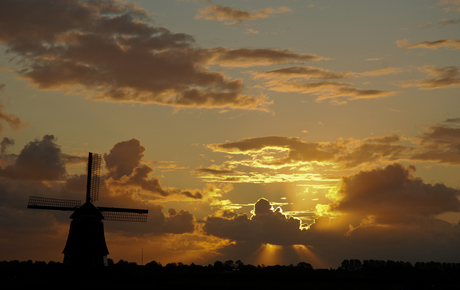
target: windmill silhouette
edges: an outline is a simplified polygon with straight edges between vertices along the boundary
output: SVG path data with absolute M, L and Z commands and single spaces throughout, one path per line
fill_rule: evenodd
M 64 264 L 79 266 L 107 266 L 107 258 L 108 250 L 105 239 L 103 224 L 102 220 L 116 221 L 145 222 L 147 221 L 148 210 L 142 209 L 103 207 L 96 207 L 93 203 L 98 200 L 101 162 L 101 155 L 89 152 L 86 197 L 86 201 L 82 206 L 80 200 L 75 200 L 48 198 L 33 196 L 29 198 L 28 208 L 68 211 L 72 211 L 70 228 L 66 244 L 63 251 L 64 257 Z

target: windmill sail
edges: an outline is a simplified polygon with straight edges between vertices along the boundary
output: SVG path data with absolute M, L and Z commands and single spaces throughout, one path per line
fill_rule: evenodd
M 28 208 L 39 209 L 61 210 L 64 211 L 75 211 L 81 205 L 81 201 L 79 200 L 58 199 L 54 198 L 49 198 L 33 196 L 29 196 Z
M 148 210 L 138 209 L 123 208 L 103 207 L 98 207 L 104 217 L 104 220 L 113 221 L 117 221 L 140 222 L 146 222 L 147 220 Z
M 95 202 L 98 200 L 99 196 L 100 170 L 102 161 L 100 154 L 93 153 L 89 153 L 88 164 L 87 187 L 87 201 Z

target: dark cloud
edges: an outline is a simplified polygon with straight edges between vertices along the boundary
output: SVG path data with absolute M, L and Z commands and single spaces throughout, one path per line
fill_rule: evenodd
M 47 90 L 65 89 L 71 91 L 79 91 L 84 90 L 95 99 L 125 102 L 153 103 L 181 107 L 197 107 L 204 108 L 225 107 L 260 110 L 266 110 L 267 102 L 265 96 L 254 96 L 243 94 L 244 86 L 241 80 L 232 80 L 221 73 L 208 71 L 206 67 L 209 61 L 217 57 L 216 50 L 202 49 L 193 46 L 194 40 L 192 36 L 181 33 L 174 33 L 163 27 L 153 27 L 149 25 L 149 18 L 146 12 L 133 4 L 109 0 L 101 1 L 89 1 L 65 0 L 36 2 L 31 0 L 13 1 L 8 0 L 0 2 L 0 42 L 7 46 L 7 51 L 19 55 L 23 60 L 24 68 L 18 73 L 40 89 Z M 218 52 L 219 56 L 225 58 L 225 53 Z
M 421 136 L 421 140 L 420 144 L 422 149 L 412 155 L 411 159 L 415 160 L 432 161 L 447 164 L 460 164 L 460 128 L 451 126 L 448 126 L 451 124 L 455 125 L 457 118 L 445 120 L 448 125 L 439 125 L 430 126 Z
M 402 145 L 392 144 L 390 143 L 397 142 L 397 136 L 386 136 L 384 137 L 376 137 L 368 139 L 365 139 L 366 142 L 346 152 L 345 154 L 337 156 L 336 161 L 343 164 L 347 168 L 352 168 L 364 164 L 370 164 L 388 161 L 395 161 L 400 159 L 410 152 L 410 148 Z
M 282 213 L 281 207 L 274 210 L 268 200 L 261 198 L 255 203 L 252 217 L 250 218 L 244 214 L 235 214 L 229 218 L 228 214 L 225 216 L 207 216 L 203 229 L 207 233 L 222 238 L 228 238 L 240 242 L 263 243 L 268 243 L 280 245 L 289 244 L 295 244 L 300 242 L 299 237 L 301 233 L 300 224 L 300 220 L 288 217 Z
M 12 164 L 0 169 L 0 176 L 16 179 L 52 180 L 58 180 L 63 179 L 66 174 L 65 164 L 62 159 L 62 153 L 60 147 L 55 143 L 56 139 L 53 135 L 45 135 L 42 140 L 37 140 L 27 143 L 17 157 L 13 164 Z
M 195 229 L 195 223 L 196 221 L 194 215 L 189 212 L 190 211 L 181 210 L 177 213 L 175 209 L 171 208 L 168 211 L 169 216 L 165 218 L 165 222 L 162 226 L 164 233 L 181 234 L 186 233 L 193 233 Z
M 435 218 L 440 213 L 460 211 L 459 190 L 440 184 L 430 185 L 413 176 L 415 166 L 406 168 L 398 164 L 367 171 L 361 171 L 354 175 L 342 178 L 341 199 L 328 205 L 334 217 L 318 216 L 308 229 L 302 226 L 300 221 L 286 216 L 279 207 L 274 209 L 268 200 L 261 199 L 255 203 L 252 217 L 234 212 L 224 211 L 217 215 L 207 216 L 203 229 L 207 234 L 234 241 L 228 246 L 219 250 L 224 259 L 245 253 L 249 263 L 261 263 L 257 253 L 271 248 L 270 252 L 273 256 L 273 249 L 277 249 L 277 256 L 275 262 L 293 263 L 302 256 L 317 267 L 339 264 L 344 258 L 353 257 L 359 259 L 388 259 L 410 261 L 455 261 L 459 257 L 455 249 L 460 241 L 460 227 Z M 293 254 L 289 249 L 297 249 Z M 279 244 L 283 247 L 272 247 Z
M 133 170 L 140 165 L 141 160 L 144 155 L 145 147 L 141 146 L 139 140 L 135 139 L 131 139 L 131 140 L 119 142 L 110 150 L 109 154 L 104 154 L 103 156 L 108 173 L 108 177 L 111 177 L 117 180 L 124 176 L 128 176 L 132 174 Z
M 0 143 L 0 153 L 3 155 L 6 151 L 8 147 L 14 145 L 14 140 L 7 137 L 4 137 Z
M 444 122 L 449 123 L 460 123 L 460 118 L 449 118 L 444 121 Z
M 152 198 L 165 197 L 176 195 L 194 199 L 201 199 L 203 194 L 198 190 L 191 191 L 172 188 L 163 188 L 160 183 L 158 177 L 150 177 L 150 174 L 154 172 L 153 168 L 145 164 L 141 164 L 141 160 L 144 155 L 145 148 L 140 145 L 140 141 L 136 139 L 130 139 L 132 140 L 119 142 L 111 149 L 109 154 L 104 154 L 104 158 L 108 172 L 104 177 L 107 181 L 107 186 L 118 191 L 122 191 L 126 188 L 139 188 L 150 193 Z
M 414 165 L 406 168 L 399 164 L 394 164 L 383 168 L 379 168 L 369 171 L 363 171 L 351 176 L 343 177 L 342 185 L 339 192 L 342 197 L 336 204 L 332 205 L 332 209 L 337 212 L 359 215 L 363 218 L 371 217 L 378 224 L 390 224 L 399 223 L 408 219 L 432 217 L 436 215 L 448 212 L 460 212 L 460 202 L 457 197 L 460 193 L 460 191 L 446 186 L 443 184 L 437 184 L 433 185 L 424 183 L 420 178 L 414 177 L 412 173 L 416 171 Z
M 121 234 L 125 236 L 130 236 L 134 235 L 141 236 L 146 239 L 150 236 L 158 236 L 168 234 L 177 234 L 194 233 L 196 225 L 196 217 L 188 211 L 181 210 L 177 213 L 175 209 L 170 208 L 167 215 L 164 214 L 164 206 L 159 204 L 148 204 L 143 207 L 149 209 L 147 224 L 139 223 L 126 223 L 122 224 L 116 223 L 106 222 L 107 227 L 107 231 Z M 117 202 L 116 196 L 111 202 Z M 129 206 L 131 207 L 135 206 L 134 204 Z

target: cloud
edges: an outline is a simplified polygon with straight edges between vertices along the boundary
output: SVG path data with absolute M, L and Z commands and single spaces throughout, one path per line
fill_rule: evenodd
M 424 79 L 414 80 L 409 80 L 402 83 L 401 84 L 402 87 L 419 87 L 420 90 L 429 90 L 445 88 L 450 87 L 456 87 L 460 85 L 460 69 L 456 66 L 451 66 L 439 68 L 435 67 L 431 65 L 428 65 L 418 68 L 419 71 L 426 73 L 428 77 Z
M 263 66 L 278 64 L 301 63 L 308 61 L 314 61 L 325 60 L 326 58 L 321 57 L 311 54 L 307 54 L 291 52 L 289 50 L 267 49 L 248 49 L 250 48 L 229 49 L 220 47 L 212 50 L 213 57 L 210 61 L 211 64 L 215 64 L 226 67 L 240 67 Z
M 414 80 L 409 80 L 402 83 L 401 86 L 406 87 L 411 87 L 415 86 L 423 90 L 439 89 L 440 88 L 455 87 L 460 85 L 460 69 L 456 66 L 451 66 L 439 68 L 435 67 L 431 65 L 428 65 L 418 68 L 418 70 L 427 74 L 429 76 L 424 79 Z
M 402 72 L 405 70 L 401 68 L 399 68 L 390 67 L 388 68 L 370 71 L 359 73 L 351 73 L 351 76 L 354 77 L 364 77 L 369 76 L 373 77 L 377 76 L 393 74 L 397 74 Z
M 421 134 L 420 146 L 424 149 L 414 152 L 410 159 L 416 160 L 431 161 L 446 164 L 460 164 L 460 128 L 454 125 L 458 122 L 457 118 L 445 120 L 445 122 L 450 125 L 434 125 L 427 128 L 426 131 Z
M 297 238 L 301 231 L 300 227 L 301 223 L 299 220 L 287 217 L 278 206 L 275 210 L 267 199 L 261 198 L 254 205 L 253 214 L 249 219 L 247 215 L 227 212 L 225 216 L 217 216 L 213 215 L 206 218 L 203 229 L 206 234 L 233 240 L 240 242 L 263 243 L 268 243 L 280 245 L 287 244 L 292 244 L 300 241 Z
M 240 79 L 232 80 L 222 73 L 208 71 L 207 66 L 208 62 L 215 57 L 215 50 L 195 48 L 193 36 L 181 33 L 174 33 L 163 27 L 154 27 L 149 25 L 149 18 L 146 12 L 133 4 L 108 0 L 89 3 L 73 0 L 66 0 L 38 2 L 32 1 L 2 1 L 0 5 L 0 43 L 6 46 L 9 53 L 14 53 L 24 60 L 23 67 L 18 73 L 41 90 L 64 90 L 71 92 L 85 94 L 93 99 L 120 102 L 152 103 L 178 107 L 217 108 L 222 107 L 256 110 L 266 110 L 268 103 L 265 96 L 255 96 L 244 94 L 244 85 Z
M 455 5 L 459 6 L 460 5 L 460 1 L 458 0 L 438 0 L 438 4 L 443 5 Z
M 128 176 L 132 174 L 133 170 L 140 165 L 141 160 L 144 156 L 145 147 L 141 146 L 139 140 L 135 139 L 131 139 L 131 140 L 119 142 L 112 148 L 108 154 L 106 152 L 103 156 L 105 163 L 106 168 L 109 172 L 107 177 L 111 177 L 117 180 L 124 176 Z
M 460 6 L 460 1 L 456 0 L 439 0 L 438 3 L 438 5 L 444 5 L 442 6 L 448 5 L 449 7 L 442 8 L 445 13 L 456 12 L 460 12 L 460 7 L 456 7 L 456 6 Z
M 390 68 L 379 70 L 360 73 L 348 72 L 337 73 L 320 68 L 310 67 L 289 67 L 287 68 L 276 69 L 265 72 L 253 72 L 252 74 L 255 79 L 264 79 L 266 87 L 270 90 L 281 92 L 289 92 L 307 94 L 312 94 L 317 96 L 316 100 L 320 101 L 328 99 L 332 99 L 331 103 L 338 104 L 343 104 L 347 101 L 339 101 L 338 98 L 344 98 L 348 100 L 366 99 L 384 97 L 394 95 L 396 92 L 376 90 L 366 90 L 355 88 L 353 83 L 349 82 L 339 82 L 330 80 L 338 79 L 368 77 L 399 73 L 403 69 L 394 68 Z
M 14 140 L 7 137 L 4 137 L 1 142 L 0 145 L 0 154 L 2 154 L 3 155 L 6 151 L 7 147 L 14 145 Z
M 165 216 L 162 211 L 163 211 L 163 206 L 157 204 L 153 209 L 149 211 L 149 217 L 153 225 L 152 232 L 155 234 L 162 234 L 169 233 L 174 234 L 193 233 L 195 230 L 195 223 L 196 221 L 194 215 L 187 211 L 182 210 L 178 212 L 173 208 L 168 209 L 168 216 Z
M 276 9 L 272 8 L 261 9 L 250 12 L 227 6 L 217 5 L 211 5 L 199 10 L 198 14 L 195 17 L 195 19 L 217 20 L 220 21 L 229 21 L 227 20 L 234 21 L 226 24 L 235 24 L 239 23 L 244 20 L 251 20 L 263 18 L 266 18 L 273 14 L 284 13 L 293 11 L 291 8 L 285 7 L 280 7 Z
M 219 144 L 210 144 L 206 146 L 216 152 L 223 152 L 235 154 L 251 154 L 261 152 L 266 149 L 270 149 L 288 152 L 286 157 L 277 159 L 273 161 L 260 162 L 263 164 L 282 164 L 300 161 L 320 161 L 331 160 L 334 155 L 335 148 L 330 147 L 317 143 L 307 143 L 300 140 L 300 138 L 277 136 L 264 137 L 246 138 L 239 141 Z
M 417 136 L 411 137 L 403 137 L 395 134 L 358 139 L 338 139 L 332 142 L 306 142 L 298 138 L 283 136 L 273 136 L 246 138 L 238 141 L 212 144 L 206 146 L 214 152 L 227 154 L 228 159 L 221 164 L 198 168 L 193 171 L 201 178 L 209 182 L 258 183 L 289 182 L 301 184 L 307 183 L 311 185 L 322 184 L 330 187 L 337 181 L 338 175 L 350 170 L 358 168 L 362 169 L 399 162 L 427 161 L 448 165 L 460 164 L 459 154 L 460 142 L 458 123 L 458 118 L 450 118 L 439 124 L 428 127 Z
M 419 81 L 418 86 L 422 89 L 428 90 L 429 89 L 435 89 L 440 88 L 460 86 L 460 71 L 458 67 L 454 66 L 445 67 L 441 68 L 437 68 L 433 66 L 423 66 L 420 70 L 428 73 L 428 74 L 434 78 L 430 78 L 424 79 Z
M 154 168 L 140 163 L 145 149 L 136 138 L 131 140 L 119 142 L 111 149 L 109 154 L 104 154 L 104 158 L 108 172 L 105 177 L 108 187 L 117 191 L 123 191 L 129 188 L 139 188 L 149 193 L 151 198 L 167 197 L 173 195 L 178 195 L 193 199 L 201 199 L 202 195 L 199 190 L 189 191 L 191 190 L 182 190 L 174 188 L 163 188 L 160 183 L 158 177 L 150 177 L 150 174 L 154 172 Z
M 367 142 L 378 143 L 389 143 L 398 142 L 402 139 L 397 135 L 393 134 L 394 135 L 390 135 L 381 137 L 372 137 L 364 139 L 363 141 Z
M 0 133 L 2 133 L 4 129 L 4 127 L 2 123 L 6 123 L 13 131 L 17 131 L 23 128 L 25 125 L 24 121 L 19 117 L 14 114 L 9 114 L 4 112 L 4 106 L 0 104 Z M 1 85 L 0 87 L 0 92 L 1 90 Z
M 280 78 L 284 79 L 299 78 L 309 79 L 313 78 L 318 79 L 340 79 L 348 77 L 349 73 L 346 72 L 342 73 L 337 73 L 327 70 L 319 68 L 306 66 L 308 67 L 291 67 L 276 69 L 265 72 L 254 72 L 253 75 L 256 78 L 262 78 L 271 79 L 275 78 L 279 79 Z
M 0 230 L 2 234 L 0 241 L 0 248 L 9 248 L 8 252 L 2 253 L 2 259 L 9 260 L 18 259 L 23 260 L 34 259 L 32 260 L 58 261 L 62 259 L 61 251 L 67 238 L 69 226 L 69 212 L 50 210 L 38 210 L 26 209 L 29 196 L 36 196 L 84 201 L 86 186 L 86 174 L 67 175 L 65 170 L 66 162 L 81 162 L 84 158 L 63 153 L 52 135 L 45 135 L 42 139 L 32 141 L 25 145 L 18 155 L 8 153 L 9 148 L 14 145 L 14 140 L 4 137 L 1 142 L 0 169 Z M 146 248 L 156 241 L 162 240 L 162 246 L 182 235 L 195 235 L 199 223 L 190 211 L 170 208 L 166 211 L 164 206 L 154 202 L 156 195 L 161 196 L 158 192 L 153 193 L 143 187 L 150 187 L 156 179 L 142 175 L 142 170 L 148 171 L 148 167 L 142 164 L 144 148 L 137 139 L 118 142 L 105 156 L 108 161 L 107 171 L 101 170 L 100 197 L 96 205 L 126 208 L 142 208 L 150 210 L 147 223 L 104 222 L 105 233 L 111 255 L 118 253 L 119 257 L 127 257 L 130 248 L 138 248 L 140 242 Z M 158 187 L 169 195 L 161 200 L 196 200 L 199 194 L 190 190 L 190 196 L 185 196 L 186 192 L 171 188 L 164 188 Z M 112 186 L 115 177 L 119 185 L 128 180 L 130 185 Z M 165 251 L 170 255 L 174 253 L 173 249 L 161 249 L 163 256 Z M 219 190 L 231 190 L 231 186 L 221 185 Z M 125 165 L 129 170 L 122 170 Z M 220 241 L 215 242 L 218 247 Z M 201 253 L 206 251 L 202 248 Z
M 290 67 L 278 69 L 271 70 L 266 72 L 256 72 L 252 73 L 255 79 L 261 78 L 268 79 L 281 79 L 286 80 L 298 78 L 309 80 L 314 79 L 328 80 L 333 79 L 355 78 L 364 77 L 372 77 L 391 74 L 395 74 L 399 73 L 404 70 L 400 68 L 393 68 L 393 67 L 377 70 L 358 73 L 356 72 L 344 72 L 338 73 L 320 68 L 312 67 L 306 67 Z
M 369 171 L 361 171 L 351 176 L 343 177 L 342 185 L 339 194 L 343 197 L 336 203 L 331 205 L 331 209 L 338 212 L 358 215 L 362 218 L 372 218 L 373 223 L 380 224 L 397 224 L 401 222 L 410 222 L 414 219 L 432 217 L 439 214 L 449 212 L 460 212 L 460 201 L 458 198 L 460 191 L 453 188 L 448 187 L 443 184 L 437 184 L 433 185 L 424 183 L 421 179 L 413 176 L 415 169 L 414 165 L 406 168 L 399 164 L 393 164 L 383 168 L 379 168 Z
M 316 100 L 319 101 L 330 99 L 332 104 L 345 104 L 347 101 L 339 101 L 338 98 L 344 98 L 347 100 L 370 99 L 390 96 L 395 94 L 397 92 L 377 90 L 366 90 L 353 87 L 354 84 L 347 82 L 339 82 L 323 81 L 311 82 L 285 81 L 274 80 L 266 83 L 267 89 L 279 92 L 283 92 L 307 94 L 312 94 L 316 96 Z
M 460 122 L 460 118 L 449 118 L 447 119 L 443 122 L 450 123 L 458 123 Z
M 385 97 L 394 95 L 396 92 L 371 89 L 362 89 L 346 87 L 339 87 L 341 88 L 336 88 L 326 93 L 321 93 L 317 99 L 318 101 L 328 99 L 333 99 L 341 97 L 345 97 L 349 100 L 365 99 L 369 99 Z
M 249 34 L 247 35 L 254 34 L 258 34 L 258 31 L 251 29 L 246 29 L 247 30 L 243 33 L 245 34 Z
M 420 48 L 424 48 L 431 49 L 435 50 L 441 47 L 444 47 L 456 50 L 456 49 L 460 49 L 460 40 L 454 40 L 450 39 L 444 40 L 430 41 L 426 41 L 414 44 L 410 44 L 408 39 L 402 39 L 396 41 L 397 46 L 401 48 L 407 49 Z
M 444 19 L 440 21 L 439 20 L 438 24 L 445 25 L 451 25 L 460 24 L 460 19 Z
M 236 172 L 234 170 L 224 169 L 214 167 L 210 166 L 212 167 L 202 168 L 198 168 L 194 170 L 197 172 L 207 174 L 211 174 L 215 176 L 230 175 L 234 175 Z
M 460 24 L 460 19 L 442 19 L 444 20 L 440 20 L 437 24 L 438 25 L 446 26 L 447 25 L 453 25 Z M 424 28 L 424 29 L 432 27 L 436 25 L 430 22 L 431 23 L 429 23 L 425 25 L 418 25 L 418 28 Z
M 392 144 L 400 141 L 400 137 L 396 135 L 391 135 L 389 136 L 367 138 L 363 140 L 354 142 L 353 146 L 350 147 L 343 151 L 343 154 L 337 155 L 335 161 L 342 164 L 346 168 L 353 168 L 363 164 L 367 164 L 384 163 L 390 161 L 396 161 L 405 158 L 412 150 L 406 146 L 398 144 Z
M 0 176 L 15 179 L 48 180 L 59 180 L 64 178 L 66 174 L 65 165 L 62 159 L 61 150 L 55 142 L 56 140 L 53 135 L 46 135 L 40 140 L 36 140 L 28 143 L 20 152 L 13 164 L 8 165 L 4 168 L 0 168 Z M 1 142 L 3 147 L 4 143 L 5 139 Z
M 305 142 L 298 138 L 279 136 L 268 136 L 264 137 L 246 138 L 238 141 L 218 144 L 209 144 L 206 146 L 214 152 L 226 153 L 231 155 L 228 160 L 219 166 L 215 165 L 210 167 L 199 168 L 194 171 L 201 179 L 211 182 L 252 183 L 301 182 L 312 182 L 310 184 L 336 182 L 337 178 L 327 174 L 320 174 L 327 168 L 332 167 L 335 161 L 336 155 L 345 150 L 347 141 L 342 140 L 331 143 L 313 143 Z
M 252 263 L 258 263 L 264 258 L 262 252 L 271 246 L 270 254 L 273 259 L 273 249 L 278 249 L 276 263 L 280 261 L 294 261 L 301 256 L 309 259 L 315 267 L 340 263 L 343 257 L 351 256 L 361 259 L 386 259 L 403 260 L 412 262 L 437 259 L 453 261 L 459 257 L 449 258 L 459 242 L 460 227 L 440 220 L 434 217 L 442 212 L 460 212 L 459 190 L 440 184 L 427 184 L 421 179 L 413 176 L 416 167 L 410 166 L 406 168 L 399 163 L 367 171 L 361 171 L 355 174 L 343 177 L 338 199 L 326 206 L 335 215 L 332 219 L 320 211 L 309 228 L 301 224 L 300 220 L 286 216 L 280 207 L 275 209 L 267 199 L 261 198 L 254 205 L 252 216 L 231 211 L 224 211 L 207 217 L 204 222 L 203 230 L 206 234 L 230 240 L 235 242 L 219 250 L 224 259 L 235 255 L 245 253 L 245 257 Z M 297 249 L 293 254 L 288 249 Z

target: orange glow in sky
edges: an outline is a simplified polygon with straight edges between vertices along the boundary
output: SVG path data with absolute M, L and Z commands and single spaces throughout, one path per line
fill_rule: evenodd
M 166 0 L 158 1 L 78 0 L 23 1 L 0 0 L 0 237 L 0 260 L 61 260 L 71 220 L 69 212 L 27 209 L 29 196 L 85 201 L 87 152 L 100 153 L 102 161 L 98 206 L 149 209 L 147 223 L 104 222 L 110 259 L 140 262 L 141 248 L 144 253 L 144 262 L 213 264 L 217 260 L 264 264 L 296 264 L 303 260 L 318 267 L 338 267 L 344 259 L 382 259 L 386 260 L 460 262 L 460 153 L 460 47 L 459 32 L 460 4 L 456 1 L 439 0 L 373 1 L 291 1 L 257 0 L 246 1 Z

